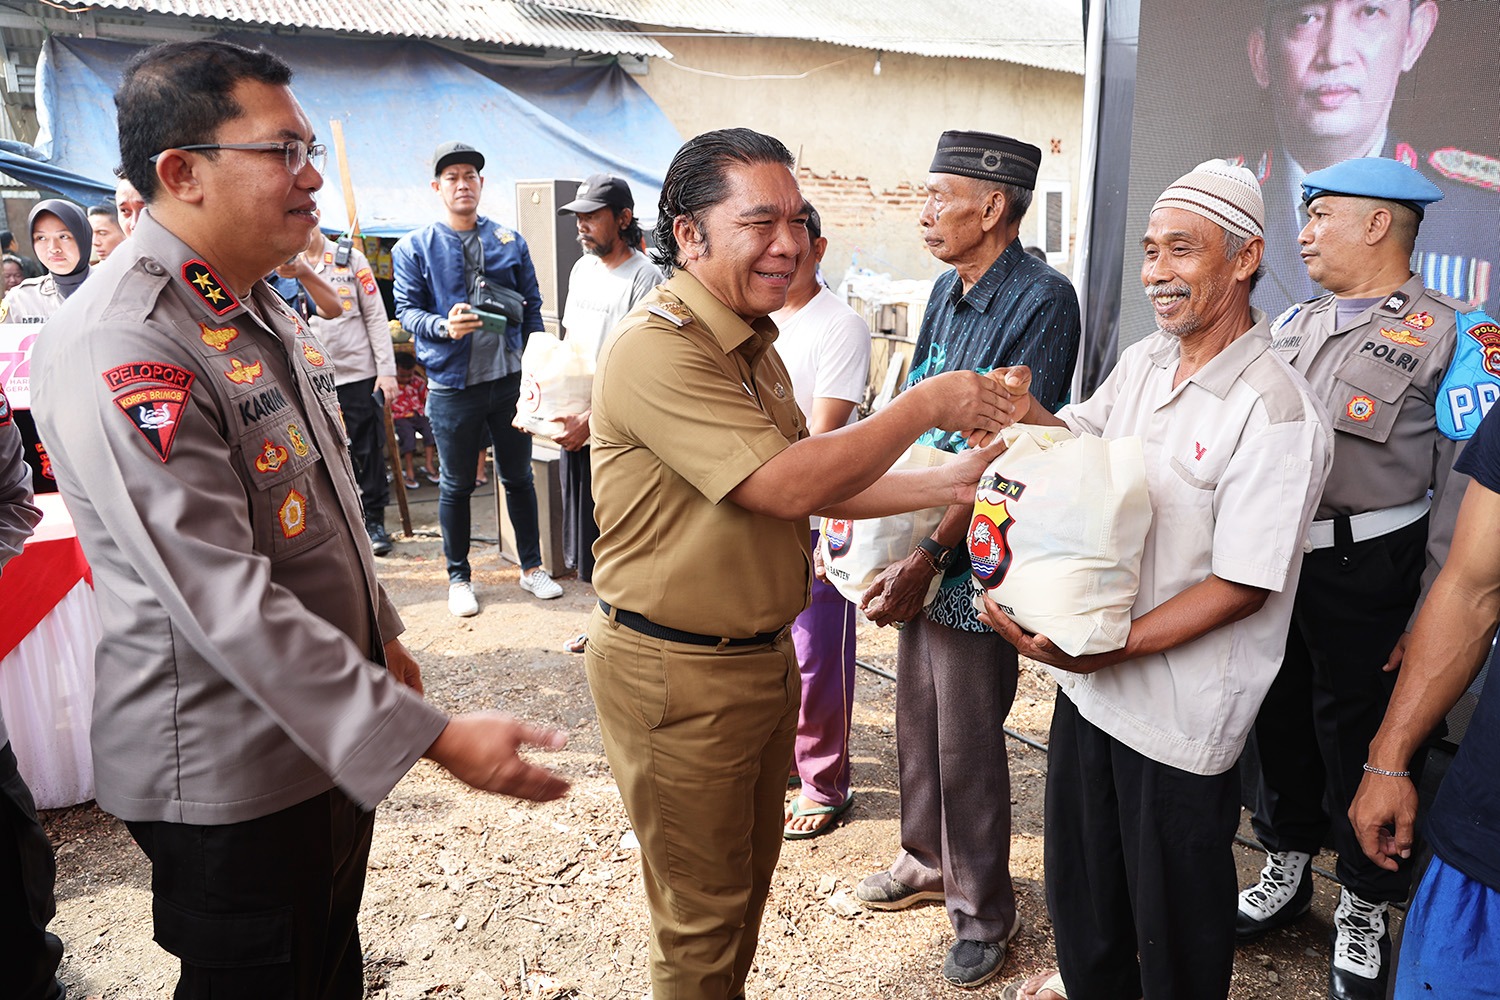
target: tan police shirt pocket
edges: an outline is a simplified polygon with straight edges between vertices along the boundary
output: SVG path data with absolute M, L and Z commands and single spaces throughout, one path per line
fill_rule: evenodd
M 1368 352 L 1351 354 L 1336 370 L 1333 394 L 1329 401 L 1336 430 L 1379 443 L 1387 441 L 1400 408 L 1400 401 L 1420 367 L 1422 358 L 1408 353 L 1396 355 L 1395 361 L 1380 360 Z
M 333 531 L 333 518 L 338 512 L 322 510 L 324 494 L 316 491 L 313 485 L 321 457 L 305 431 L 296 422 L 280 421 L 249 429 L 242 434 L 239 444 L 244 479 L 250 486 L 251 519 L 254 526 L 256 548 L 274 560 L 309 548 L 328 537 Z

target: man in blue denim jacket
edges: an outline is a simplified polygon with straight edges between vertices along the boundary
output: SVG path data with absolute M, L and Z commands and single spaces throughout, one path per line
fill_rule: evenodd
M 537 503 L 530 465 L 531 437 L 512 426 L 520 391 L 520 354 L 527 335 L 542 328 L 540 291 L 526 241 L 518 234 L 477 213 L 483 186 L 484 155 L 464 143 L 446 142 L 435 151 L 433 187 L 443 202 L 446 217 L 400 239 L 393 251 L 395 298 L 400 324 L 414 336 L 417 359 L 427 368 L 428 416 L 434 431 L 441 464 L 439 515 L 450 585 L 449 610 L 464 618 L 479 613 L 470 578 L 470 497 L 476 487 L 475 470 L 487 434 L 493 443 L 522 569 L 520 586 L 541 600 L 559 597 L 563 592 L 541 566 Z M 477 279 L 515 291 L 524 301 L 521 330 L 487 331 L 470 304 Z

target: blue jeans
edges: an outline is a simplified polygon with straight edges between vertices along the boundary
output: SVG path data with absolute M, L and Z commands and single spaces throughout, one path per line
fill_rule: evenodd
M 532 437 L 512 426 L 520 391 L 520 373 L 458 389 L 429 384 L 427 412 L 436 441 L 441 467 L 438 511 L 450 583 L 470 580 L 471 570 L 468 558 L 471 533 L 470 498 L 476 486 L 475 471 L 486 437 L 492 442 L 522 568 L 527 571 L 541 564 L 538 509 L 531 468 Z

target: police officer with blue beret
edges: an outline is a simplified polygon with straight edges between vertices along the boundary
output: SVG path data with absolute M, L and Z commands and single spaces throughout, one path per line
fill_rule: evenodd
M 1447 553 L 1467 477 L 1451 470 L 1455 459 L 1500 391 L 1500 329 L 1482 313 L 1427 287 L 1412 269 L 1413 248 L 1428 208 L 1444 193 L 1414 169 L 1390 158 L 1349 159 L 1307 175 L 1301 189 L 1308 219 L 1297 240 L 1308 275 L 1329 293 L 1293 306 L 1272 324 L 1273 347 L 1304 376 L 1327 408 L 1336 433 L 1334 463 L 1312 527 L 1282 668 L 1261 709 L 1252 739 L 1262 769 L 1253 826 L 1269 856 L 1259 881 L 1240 893 L 1236 932 L 1247 939 L 1290 923 L 1309 911 L 1312 893 L 1310 861 L 1332 830 L 1342 890 L 1336 913 L 1329 996 L 1357 1000 L 1385 998 L 1390 949 L 1388 903 L 1408 897 L 1410 867 L 1389 873 L 1366 858 L 1351 830 L 1346 811 L 1367 769 L 1366 750 L 1382 720 L 1415 615 Z

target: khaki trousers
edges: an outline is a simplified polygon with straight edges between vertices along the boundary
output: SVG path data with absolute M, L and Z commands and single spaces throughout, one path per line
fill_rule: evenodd
M 762 914 L 782 843 L 784 798 L 793 755 L 800 695 L 800 674 L 789 630 L 769 645 L 720 649 L 657 640 L 619 626 L 596 609 L 590 623 L 585 667 L 599 716 L 606 754 L 641 848 L 644 884 L 651 916 L 653 1000 L 727 1000 L 741 995 L 754 956 Z

